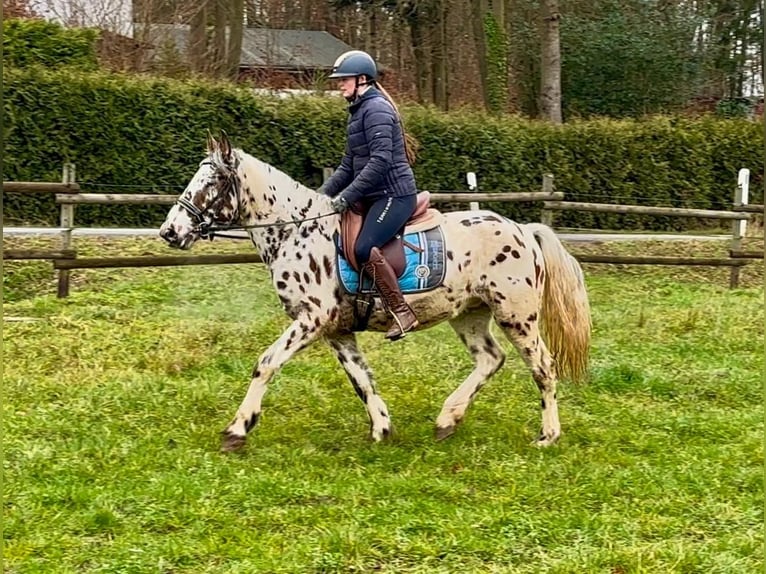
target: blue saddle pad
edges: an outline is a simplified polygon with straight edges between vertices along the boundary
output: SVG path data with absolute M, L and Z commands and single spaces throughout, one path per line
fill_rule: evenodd
M 415 293 L 428 291 L 441 285 L 444 279 L 446 271 L 446 253 L 443 234 L 440 226 L 429 230 L 420 232 L 405 234 L 403 240 L 423 250 L 420 252 L 416 251 L 404 244 L 404 249 L 406 264 L 405 270 L 399 278 L 399 285 L 403 293 Z M 359 288 L 359 275 L 343 256 L 342 245 L 338 237 L 337 266 L 341 282 L 345 290 L 349 293 L 376 294 L 372 281 L 366 274 L 361 290 Z

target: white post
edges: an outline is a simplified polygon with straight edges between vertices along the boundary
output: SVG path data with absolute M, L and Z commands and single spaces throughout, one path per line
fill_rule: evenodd
M 322 171 L 323 171 L 323 183 L 327 181 L 332 175 L 334 172 L 334 168 L 330 167 L 324 167 Z
M 734 204 L 735 210 L 737 206 L 747 205 L 749 200 L 749 185 L 750 171 L 746 168 L 741 168 L 738 173 L 738 178 L 737 185 L 735 189 Z M 731 252 L 741 249 L 742 245 L 742 241 L 745 236 L 747 220 L 734 220 L 732 224 L 732 241 L 730 247 Z M 735 288 L 739 286 L 740 266 L 730 268 L 730 288 Z
M 466 177 L 468 188 L 470 192 L 478 192 L 477 177 L 475 172 L 467 172 Z M 479 210 L 479 202 L 474 201 L 469 203 L 469 210 Z

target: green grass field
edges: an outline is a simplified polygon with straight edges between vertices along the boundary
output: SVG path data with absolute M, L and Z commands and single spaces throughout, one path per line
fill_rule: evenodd
M 379 445 L 367 441 L 367 414 L 327 348 L 311 347 L 288 364 L 270 386 L 261 423 L 240 455 L 219 454 L 219 435 L 243 397 L 255 359 L 287 324 L 262 265 L 75 271 L 71 298 L 57 301 L 49 263 L 19 263 L 4 269 L 4 555 L 6 572 L 202 574 L 360 572 L 411 573 L 746 573 L 762 571 L 764 506 L 762 381 L 764 346 L 762 266 L 755 263 L 743 272 L 743 288 L 727 290 L 728 270 L 586 266 L 594 323 L 591 381 L 583 386 L 561 385 L 559 393 L 563 435 L 559 445 L 542 451 L 530 445 L 539 427 L 539 397 L 530 376 L 510 346 L 507 364 L 483 390 L 456 435 L 445 443 L 433 441 L 433 424 L 444 399 L 471 370 L 468 355 L 446 324 L 393 344 L 372 333 L 360 336 L 397 430 L 394 439 Z M 154 240 L 97 242 L 79 239 L 80 254 L 168 252 Z M 721 247 L 681 243 L 575 247 L 573 251 L 660 252 L 713 251 Z M 198 250 L 248 250 L 246 246 L 215 242 Z

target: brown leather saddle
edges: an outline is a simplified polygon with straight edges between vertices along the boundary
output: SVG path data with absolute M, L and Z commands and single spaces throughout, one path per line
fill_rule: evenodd
M 355 271 L 360 272 L 360 268 L 354 254 L 354 248 L 364 221 L 364 215 L 356 205 L 344 212 L 341 217 L 341 240 L 344 257 Z M 417 202 L 415 211 L 406 224 L 405 233 L 416 231 L 423 231 L 435 227 L 440 223 L 441 213 L 437 210 L 430 207 L 430 192 L 424 191 L 417 194 Z M 420 248 L 405 242 L 402 234 L 398 234 L 382 247 L 383 255 L 392 267 L 399 278 L 406 268 L 406 259 L 404 249 L 405 245 L 419 252 Z

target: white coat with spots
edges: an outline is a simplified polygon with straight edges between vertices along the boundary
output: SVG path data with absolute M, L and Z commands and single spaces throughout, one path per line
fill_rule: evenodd
M 581 269 L 550 228 L 540 224 L 518 224 L 489 211 L 445 213 L 442 223 L 448 264 L 443 285 L 429 292 L 405 296 L 420 320 L 420 331 L 447 320 L 472 356 L 475 368 L 446 400 L 436 420 L 436 436 L 440 439 L 452 434 L 479 390 L 503 364 L 506 355 L 489 330 L 493 319 L 527 364 L 541 395 L 542 425 L 536 444 L 543 446 L 554 443 L 560 435 L 556 388 L 559 375 L 577 382 L 586 375 L 591 326 L 589 304 Z M 238 450 L 259 420 L 263 396 L 273 375 L 297 352 L 319 339 L 328 342 L 368 412 L 372 438 L 377 441 L 389 435 L 392 428 L 387 406 L 378 393 L 371 370 L 358 347 L 352 328 L 354 298 L 344 292 L 337 277 L 334 238 L 340 218 L 332 212 L 329 199 L 291 179 L 288 175 L 232 146 L 225 136 L 219 141 L 209 137 L 209 153 L 161 227 L 160 234 L 173 248 L 189 249 L 210 225 L 245 227 L 270 271 L 277 294 L 292 323 L 261 356 L 255 366 L 246 396 L 223 434 L 223 451 Z M 392 321 L 378 301 L 369 324 L 369 330 L 386 331 Z

